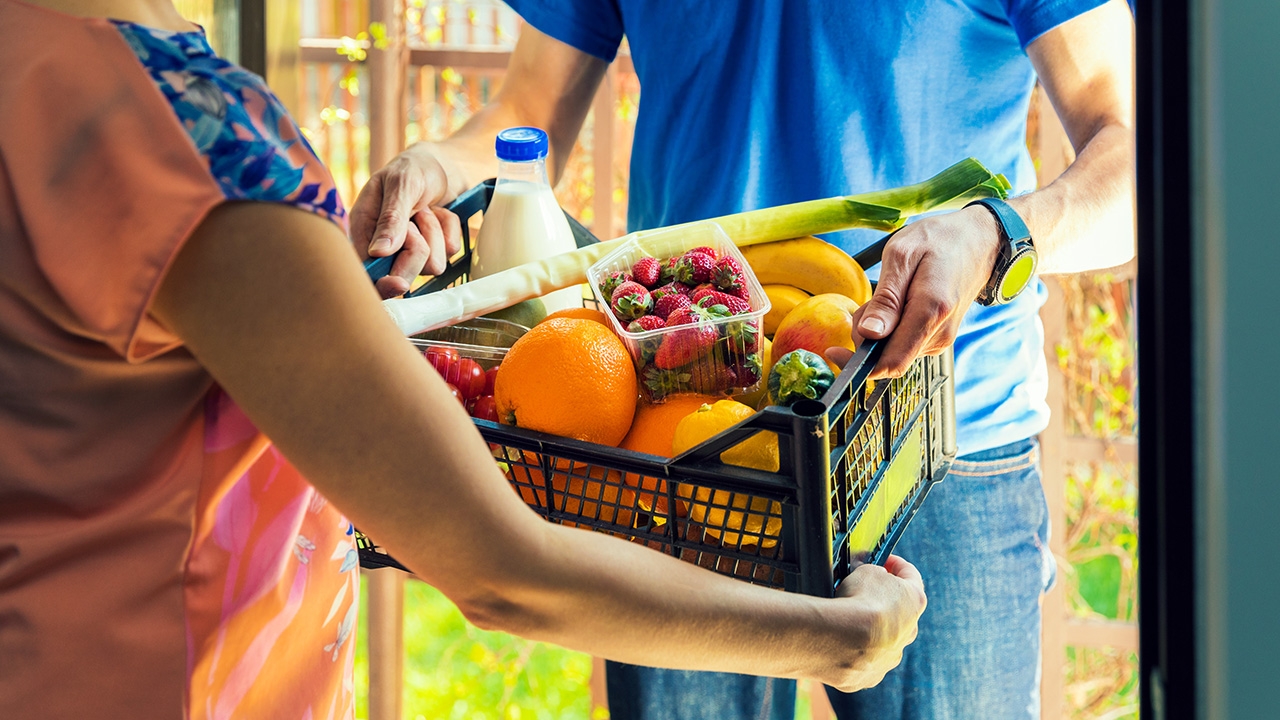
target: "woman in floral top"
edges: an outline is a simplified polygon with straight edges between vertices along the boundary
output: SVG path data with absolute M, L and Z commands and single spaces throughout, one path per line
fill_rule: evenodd
M 344 235 L 345 216 L 331 179 L 287 114 L 259 78 L 219 58 L 169 3 L 152 0 L 0 0 L 0 270 L 0 718 L 352 718 L 352 666 L 359 569 L 346 514 L 377 537 L 419 576 L 445 592 L 473 622 L 633 663 L 813 678 L 852 690 L 878 681 L 913 637 L 925 597 L 917 575 L 906 562 L 857 570 L 834 601 L 789 595 L 736 582 L 630 543 L 545 523 L 523 505 L 490 458 L 486 445 L 440 380 L 390 323 Z

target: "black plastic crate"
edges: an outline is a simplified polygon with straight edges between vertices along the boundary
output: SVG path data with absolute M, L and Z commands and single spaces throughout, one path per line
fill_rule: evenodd
M 821 400 L 804 400 L 790 408 L 770 407 L 675 458 L 667 459 L 482 421 L 474 420 L 515 489 L 527 504 L 549 521 L 611 534 L 749 582 L 817 596 L 832 596 L 836 585 L 860 562 L 883 563 L 932 486 L 944 477 L 955 456 L 953 371 L 950 353 L 917 359 L 903 378 L 872 383 L 867 380 L 881 353 L 881 343 L 867 343 L 859 349 Z M 465 193 L 449 207 L 462 219 L 463 249 L 445 273 L 410 293 L 415 296 L 465 281 L 472 248 L 467 221 L 486 207 L 494 189 L 492 180 Z M 781 466 L 777 474 L 725 464 L 719 454 L 763 430 L 778 434 Z M 356 533 L 363 568 L 403 567 L 362 534 Z M 597 241 L 583 226 L 569 218 L 579 247 Z M 878 263 L 882 242 L 857 257 L 864 267 Z M 390 259 L 369 262 L 370 277 L 385 275 Z

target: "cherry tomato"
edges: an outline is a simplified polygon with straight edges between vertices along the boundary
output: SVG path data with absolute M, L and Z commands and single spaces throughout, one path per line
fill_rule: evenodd
M 499 367 L 495 366 L 486 371 L 485 376 L 485 383 L 483 393 L 485 395 L 494 395 L 497 375 Z
M 425 358 L 429 361 L 438 373 L 448 381 L 448 376 L 451 368 L 457 364 L 460 359 L 457 349 L 434 346 L 427 348 L 424 354 Z
M 466 401 L 457 387 L 450 383 L 446 383 L 446 387 L 451 394 L 465 407 Z
M 492 395 L 482 395 L 471 402 L 471 415 L 475 418 L 491 421 L 496 423 L 499 421 L 496 402 Z
M 485 372 L 476 361 L 469 358 L 461 358 L 454 367 L 453 373 L 446 379 L 457 386 L 464 398 L 468 400 L 478 397 L 483 394 L 485 382 Z

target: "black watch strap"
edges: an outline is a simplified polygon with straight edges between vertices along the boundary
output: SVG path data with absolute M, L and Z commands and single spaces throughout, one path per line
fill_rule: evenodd
M 1022 244 L 1032 244 L 1030 230 L 1013 207 L 1000 198 L 982 198 L 969 203 L 965 206 L 983 205 L 994 215 L 1002 233 L 1002 244 L 991 276 L 976 300 L 985 306 L 994 304 L 996 289 Z

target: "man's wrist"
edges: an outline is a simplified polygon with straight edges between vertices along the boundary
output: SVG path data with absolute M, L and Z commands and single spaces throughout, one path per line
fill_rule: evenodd
M 970 213 L 971 221 L 977 231 L 973 237 L 980 238 L 977 243 L 981 250 L 983 259 L 979 267 L 986 271 L 982 274 L 980 288 L 985 286 L 991 275 L 995 272 L 1001 253 L 1002 247 L 1007 241 L 1004 236 L 1001 226 L 991 211 L 985 207 L 976 205 L 964 207 L 963 212 Z
M 446 190 L 442 204 L 451 201 L 479 182 L 479 180 L 473 181 L 467 177 L 461 166 L 451 158 L 448 148 L 437 142 L 419 141 L 405 150 L 405 154 L 413 157 L 425 173 L 439 173 L 439 178 Z
M 1033 277 L 1038 259 L 1030 231 L 1016 208 L 1005 200 L 993 197 L 973 201 L 966 207 L 981 206 L 997 224 L 997 255 L 991 274 L 977 296 L 977 302 L 985 306 L 1006 304 L 1022 293 Z

